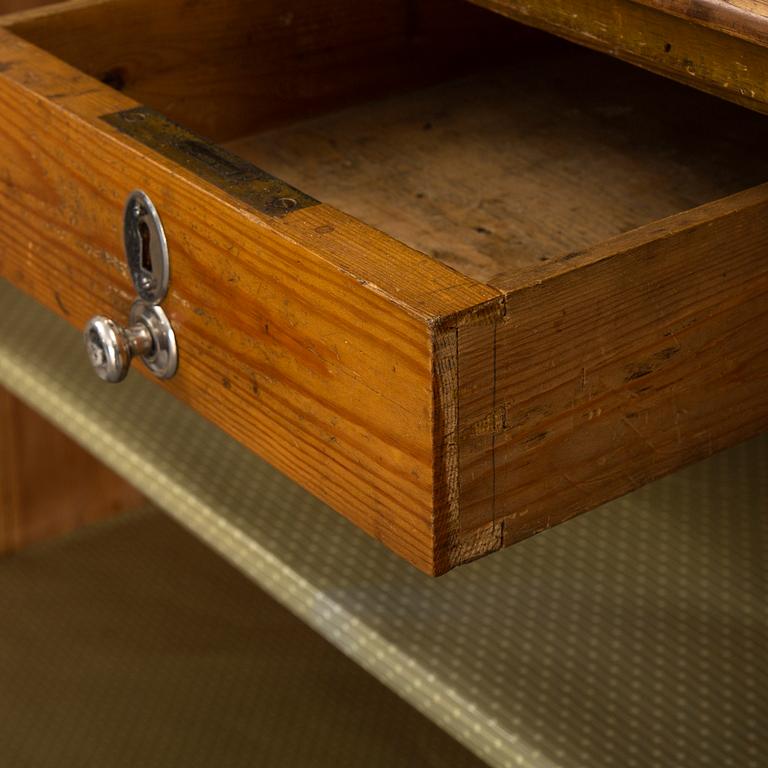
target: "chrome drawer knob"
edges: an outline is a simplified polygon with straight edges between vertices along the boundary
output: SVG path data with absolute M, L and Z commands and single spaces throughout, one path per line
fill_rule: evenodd
M 132 306 L 128 326 L 124 328 L 108 317 L 99 315 L 89 319 L 84 332 L 85 344 L 92 366 L 99 377 L 106 382 L 117 383 L 126 378 L 133 357 L 140 357 L 148 368 L 158 377 L 165 379 L 173 376 L 177 370 L 178 358 L 175 335 L 166 315 L 159 305 L 167 294 L 170 269 L 167 244 L 163 227 L 158 212 L 149 197 L 139 189 L 130 194 L 124 209 L 123 226 L 124 246 L 130 274 L 139 298 Z
M 84 333 L 85 344 L 93 369 L 102 380 L 117 384 L 127 376 L 133 357 L 140 357 L 148 368 L 159 378 L 170 378 L 176 371 L 178 359 L 175 335 L 167 317 L 160 307 L 138 299 L 131 308 L 129 326 L 123 327 L 105 316 L 95 316 L 87 323 Z

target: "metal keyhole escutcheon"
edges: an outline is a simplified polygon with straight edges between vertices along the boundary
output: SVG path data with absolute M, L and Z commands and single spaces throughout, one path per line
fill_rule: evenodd
M 166 296 L 170 277 L 169 258 L 166 238 L 158 212 L 149 197 L 141 191 L 134 191 L 127 200 L 124 211 L 123 230 L 124 245 L 129 271 L 136 290 L 141 299 L 152 304 L 160 304 Z
M 124 210 L 123 233 L 127 263 L 134 286 L 139 297 L 131 307 L 128 325 L 122 326 L 110 318 L 99 315 L 88 320 L 84 333 L 86 349 L 93 369 L 102 380 L 112 383 L 120 382 L 127 376 L 133 357 L 140 357 L 153 374 L 164 379 L 172 377 L 177 370 L 178 358 L 175 334 L 165 313 L 159 305 L 167 293 L 170 275 L 167 243 L 159 214 L 148 196 L 143 191 L 135 191 L 129 196 Z

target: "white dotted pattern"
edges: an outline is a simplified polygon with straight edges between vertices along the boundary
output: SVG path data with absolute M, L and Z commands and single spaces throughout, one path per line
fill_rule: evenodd
M 328 639 L 493 766 L 543 768 L 728 768 L 761 768 L 768 753 L 768 678 L 765 551 L 768 537 L 768 440 L 764 437 L 745 443 L 521 544 L 433 580 L 416 571 L 152 383 L 134 373 L 118 387 L 104 385 L 90 372 L 78 333 L 5 284 L 0 284 L 0 384 L 14 391 L 127 478 Z

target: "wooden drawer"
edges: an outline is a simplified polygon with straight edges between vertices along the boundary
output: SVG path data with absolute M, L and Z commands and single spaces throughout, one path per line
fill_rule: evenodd
M 0 45 L 0 274 L 81 328 L 95 312 L 125 320 L 133 295 L 121 248 L 122 206 L 131 189 L 144 189 L 156 203 L 167 233 L 173 273 L 165 306 L 179 341 L 180 365 L 167 389 L 422 570 L 436 574 L 531 535 L 764 428 L 768 422 L 768 223 L 768 174 L 763 117 L 530 30 L 465 2 L 211 0 L 205 3 L 79 0 L 5 18 Z

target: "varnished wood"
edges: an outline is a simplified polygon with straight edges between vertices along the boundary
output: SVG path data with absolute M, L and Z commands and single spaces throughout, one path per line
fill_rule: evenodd
M 307 192 L 482 282 L 509 270 L 525 268 L 588 247 L 639 226 L 768 180 L 768 155 L 764 152 L 767 118 L 542 34 L 537 45 L 513 52 L 516 62 L 422 90 L 404 93 L 239 139 L 227 145 L 234 151 Z
M 161 212 L 172 256 L 172 283 L 165 305 L 180 341 L 181 363 L 177 377 L 161 385 L 427 573 L 439 573 L 550 525 L 764 427 L 768 405 L 758 384 L 765 376 L 765 189 L 759 188 L 659 221 L 654 220 L 764 179 L 760 150 L 761 118 L 732 108 L 631 73 L 606 78 L 588 56 L 565 54 L 537 76 L 538 65 L 497 77 L 507 102 L 476 87 L 482 79 L 433 91 L 450 109 L 437 110 L 432 127 L 402 115 L 403 107 L 424 97 L 405 96 L 282 131 L 246 137 L 231 146 L 306 189 L 322 201 L 278 213 L 246 194 L 250 176 L 217 149 L 159 120 L 144 134 L 130 133 L 115 113 L 137 115 L 137 102 L 3 29 L 0 35 L 0 274 L 79 327 L 96 312 L 125 318 L 132 298 L 121 251 L 121 211 L 130 189 L 147 190 Z M 72 19 L 88 19 L 90 33 L 112 20 L 107 2 L 90 9 L 79 0 L 60 18 L 55 10 L 17 17 L 12 29 L 44 29 L 83 34 Z M 485 172 L 499 202 L 492 218 L 500 232 L 489 253 L 463 242 L 473 217 L 471 201 L 491 193 L 482 184 Z M 396 209 L 400 185 L 422 183 L 437 201 L 430 216 Z M 649 84 L 638 91 L 639 112 L 615 112 L 615 89 L 624 79 Z M 548 82 L 569 66 L 599 90 L 588 110 L 588 92 Z M 176 53 L 167 74 L 183 99 L 186 58 Z M 717 128 L 717 150 L 691 139 L 701 121 Z M 227 126 L 228 100 L 213 99 L 208 120 Z M 457 169 L 432 161 L 447 141 Z M 453 106 L 474 89 L 474 115 Z M 478 141 L 493 128 L 516 141 Z M 313 129 L 325 137 L 325 148 L 305 137 Z M 507 248 L 515 232 L 523 232 L 523 247 Z M 348 144 L 335 154 L 328 149 L 339 136 Z M 233 125 L 244 128 L 238 108 L 231 106 Z M 443 170 L 417 177 L 420 164 Z M 368 70 L 356 74 L 359 99 Z M 328 75 L 328 61 L 320 57 L 313 66 Z M 324 151 L 329 168 L 312 168 Z M 659 121 L 659 97 L 670 117 Z M 205 32 L 205 15 L 194 21 Z
M 121 251 L 121 205 L 132 188 L 143 187 L 161 210 L 172 256 L 173 279 L 165 308 L 175 328 L 181 354 L 179 373 L 165 387 L 424 570 L 433 571 L 434 474 L 431 339 L 435 319 L 497 293 L 323 204 L 275 218 L 266 216 L 125 136 L 99 118 L 103 115 L 134 107 L 136 103 L 0 29 L 0 111 L 9 116 L 0 126 L 0 218 L 0 273 L 79 327 L 97 311 L 125 319 L 132 296 Z
M 505 296 L 487 307 L 486 314 L 458 331 L 459 446 L 461 487 L 460 528 L 468 536 L 493 530 L 507 545 L 560 522 L 768 427 L 768 184 L 638 229 L 588 250 L 497 281 Z
M 0 553 L 15 551 L 35 542 L 68 532 L 83 525 L 109 518 L 142 503 L 142 496 L 137 490 L 116 475 L 64 434 L 7 391 L 0 387 Z
M 668 2 L 664 0 L 519 0 L 472 0 L 477 4 L 495 11 L 517 21 L 531 25 L 612 55 L 697 88 L 713 93 L 760 112 L 768 112 L 768 50 L 765 35 L 765 15 L 762 4 L 741 2 L 738 8 L 726 13 L 722 9 L 730 3 L 701 0 L 694 2 Z M 707 8 L 719 7 L 720 13 L 706 17 Z

